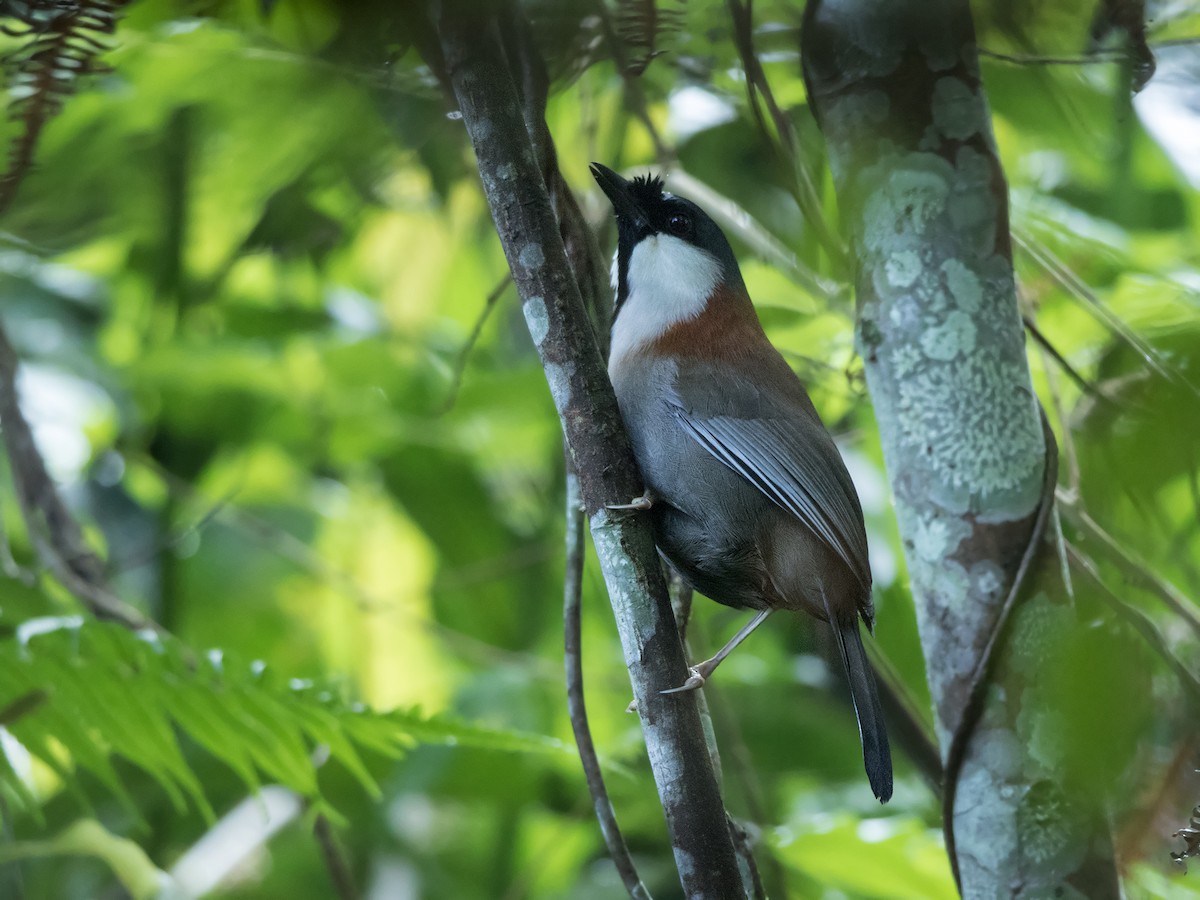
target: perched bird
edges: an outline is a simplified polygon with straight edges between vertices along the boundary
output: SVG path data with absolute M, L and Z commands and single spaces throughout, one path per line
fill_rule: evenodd
M 628 180 L 596 162 L 590 170 L 615 209 L 619 241 L 613 269 L 616 310 L 612 328 L 609 372 L 646 489 L 645 496 L 612 509 L 648 509 L 659 550 L 692 588 L 722 604 L 759 611 L 714 657 L 695 666 L 680 691 L 700 688 L 722 660 L 776 609 L 802 610 L 831 625 L 845 668 L 858 721 L 866 772 L 875 796 L 886 803 L 892 792 L 891 756 L 876 687 L 860 636 L 859 617 L 872 627 L 871 578 L 863 517 L 856 490 L 835 444 L 819 418 L 803 385 L 764 334 L 728 241 L 716 223 L 694 203 L 663 191 L 663 181 L 649 176 Z

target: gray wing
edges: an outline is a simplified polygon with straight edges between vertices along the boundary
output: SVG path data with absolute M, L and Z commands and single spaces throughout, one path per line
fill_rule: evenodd
M 713 401 L 717 392 L 728 398 L 719 381 L 707 381 L 712 390 L 688 391 L 689 396 L 699 396 L 700 403 L 684 404 L 676 390 L 666 406 L 687 433 L 718 460 L 751 483 L 777 505 L 798 518 L 841 557 L 868 593 L 871 581 L 866 538 L 858 495 L 838 450 L 807 401 L 743 384 L 738 389 L 754 393 L 749 403 L 738 403 L 739 411 L 751 411 L 752 417 L 727 415 L 719 408 L 731 404 Z

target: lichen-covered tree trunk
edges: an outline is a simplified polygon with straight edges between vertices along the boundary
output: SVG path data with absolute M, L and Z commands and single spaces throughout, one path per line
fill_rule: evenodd
M 1118 895 L 1105 819 L 1075 791 L 1060 733 L 1061 712 L 1036 697 L 1039 669 L 1053 664 L 1049 650 L 1073 623 L 1052 552 L 1044 539 L 1055 475 L 1054 443 L 1033 393 L 1015 295 L 1006 190 L 981 83 L 970 10 L 965 0 L 809 0 L 802 49 L 810 101 L 826 138 L 838 197 L 856 257 L 857 339 L 879 424 L 911 581 L 946 775 L 948 846 L 964 897 L 1114 897 Z

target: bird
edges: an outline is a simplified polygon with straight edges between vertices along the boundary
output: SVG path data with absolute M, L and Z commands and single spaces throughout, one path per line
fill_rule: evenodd
M 608 370 L 646 492 L 628 503 L 608 503 L 610 510 L 645 510 L 659 551 L 692 589 L 722 604 L 756 613 L 714 657 L 691 667 L 686 682 L 664 694 L 701 688 L 719 664 L 775 610 L 803 611 L 830 625 L 846 674 L 857 719 L 865 769 L 875 797 L 885 803 L 892 795 L 891 755 L 877 689 L 861 638 L 860 620 L 872 631 L 874 622 L 866 532 L 858 494 L 837 447 L 819 417 L 802 382 L 765 335 L 731 247 L 720 227 L 695 203 L 667 192 L 661 179 L 650 174 L 627 180 L 602 164 L 592 162 L 590 171 L 616 212 L 617 244 L 612 267 L 615 307 L 611 328 Z

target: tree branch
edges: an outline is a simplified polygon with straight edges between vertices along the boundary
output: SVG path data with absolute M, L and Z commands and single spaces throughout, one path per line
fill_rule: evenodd
M 849 271 L 849 255 L 844 242 L 831 228 L 824 214 L 823 206 L 807 161 L 801 157 L 792 122 L 778 104 L 754 47 L 752 0 L 726 0 L 734 28 L 733 40 L 741 59 L 746 80 L 748 102 L 760 129 L 794 174 L 793 195 L 818 241 L 828 254 L 838 274 Z M 760 93 L 767 107 L 776 131 L 777 141 L 771 141 L 757 100 Z
M 313 827 L 314 836 L 321 851 L 322 858 L 329 873 L 332 885 L 338 900 L 356 900 L 359 896 L 353 877 L 342 849 L 339 845 L 328 818 L 325 814 L 321 813 L 316 816 Z
M 564 578 L 564 656 L 568 710 L 578 752 L 603 838 L 624 886 L 634 900 L 650 900 L 650 894 L 641 880 L 618 825 L 591 734 L 586 707 L 582 666 L 581 613 L 582 579 L 585 555 L 583 509 L 578 477 L 572 470 L 567 474 L 566 533 L 566 558 Z
M 30 542 L 41 565 L 98 618 L 114 621 L 132 629 L 158 628 L 152 621 L 117 598 L 105 584 L 103 563 L 85 542 L 80 526 L 66 506 L 48 472 L 20 406 L 16 383 L 19 361 L 4 329 L 0 325 L 0 424 L 12 471 L 16 495 Z
M 1194 604 L 1171 583 L 1153 573 L 1150 567 L 1125 548 L 1110 535 L 1084 511 L 1078 497 L 1059 490 L 1057 497 L 1058 505 L 1065 519 L 1075 527 L 1083 538 L 1099 545 L 1107 557 L 1129 582 L 1155 596 L 1200 638 L 1200 616 L 1196 613 Z
M 1200 714 L 1200 681 L 1184 664 L 1172 650 L 1165 637 L 1150 618 L 1117 595 L 1103 580 L 1094 562 L 1069 543 L 1066 550 L 1070 564 L 1079 571 L 1084 573 L 1096 588 L 1099 595 L 1120 618 L 1141 635 L 1147 644 L 1174 672 L 1194 711 Z
M 562 241 L 491 13 L 463 0 L 446 0 L 438 11 L 436 23 L 447 70 L 476 154 L 484 190 L 579 476 L 585 508 L 614 609 L 649 754 L 685 894 L 690 897 L 731 898 L 744 895 L 734 849 L 714 771 L 709 760 L 694 696 L 659 694 L 687 677 L 684 658 L 647 522 L 637 515 L 610 515 L 604 505 L 639 495 L 642 489 L 612 391 Z

